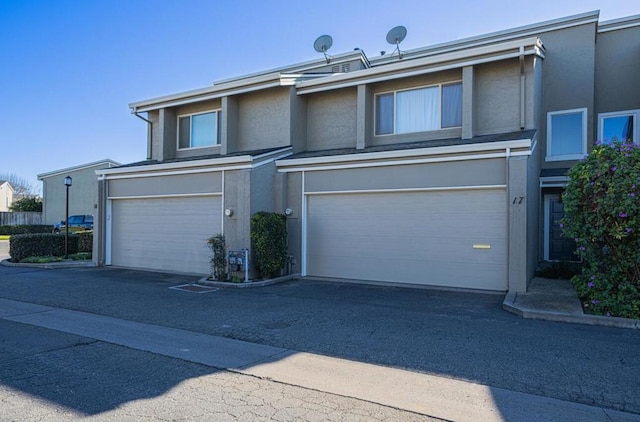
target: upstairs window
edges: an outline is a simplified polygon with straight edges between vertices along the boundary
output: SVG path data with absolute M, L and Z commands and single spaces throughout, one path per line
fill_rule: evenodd
M 375 100 L 375 135 L 401 134 L 436 130 L 462 126 L 462 83 L 456 83 L 390 92 L 376 95 Z
M 178 117 L 178 149 L 186 149 L 208 147 L 219 144 L 220 111 L 214 111 L 196 114 L 184 115 Z
M 598 140 L 603 143 L 608 144 L 616 140 L 623 142 L 630 140 L 637 144 L 639 143 L 638 118 L 640 114 L 640 110 L 627 111 L 607 113 L 603 113 L 599 115 L 599 123 Z
M 576 109 L 552 112 L 548 113 L 547 118 L 547 150 L 546 161 L 577 160 L 583 158 L 587 153 L 587 108 Z

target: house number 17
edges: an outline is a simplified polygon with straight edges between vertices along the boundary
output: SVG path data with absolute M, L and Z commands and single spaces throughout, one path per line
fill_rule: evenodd
M 512 204 L 522 204 L 523 201 L 525 197 L 523 196 L 519 196 L 521 197 L 514 197 Z

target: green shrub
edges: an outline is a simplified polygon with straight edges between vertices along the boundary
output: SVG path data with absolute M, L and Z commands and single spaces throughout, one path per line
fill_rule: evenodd
M 13 235 L 10 240 L 10 248 L 9 253 L 13 262 L 20 262 L 24 259 L 30 257 L 57 256 L 64 256 L 65 248 L 65 236 L 57 234 L 47 233 L 42 233 L 38 234 L 31 234 Z M 68 254 L 77 253 L 79 236 L 75 235 L 69 235 Z
M 251 219 L 251 239 L 253 244 L 254 256 L 254 262 L 260 276 L 264 278 L 268 278 L 279 276 L 281 270 L 285 265 L 287 257 L 287 239 L 286 216 L 282 214 L 261 211 L 253 215 Z
M 211 270 L 211 274 L 214 280 L 223 281 L 227 280 L 227 258 L 226 253 L 225 238 L 223 234 L 218 234 L 207 239 L 207 243 L 213 254 L 210 260 Z
M 43 206 L 42 200 L 37 197 L 22 197 L 13 202 L 13 204 L 9 207 L 11 211 L 16 212 L 42 212 Z
M 78 252 L 92 252 L 93 244 L 93 231 L 81 231 L 76 233 L 78 237 Z
M 587 311 L 597 314 L 640 319 L 640 148 L 630 142 L 615 142 L 610 145 L 597 145 L 589 156 L 568 172 L 569 182 L 563 197 L 565 216 L 562 222 L 564 235 L 575 239 L 577 246 L 577 255 L 583 259 L 585 264 L 582 273 L 571 279 Z
M 0 226 L 0 235 L 14 235 L 21 234 L 44 233 L 51 233 L 53 230 L 53 226 L 49 225 L 17 225 L 13 226 Z

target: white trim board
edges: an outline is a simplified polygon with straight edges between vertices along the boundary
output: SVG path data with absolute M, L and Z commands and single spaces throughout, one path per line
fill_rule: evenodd
M 281 149 L 262 154 L 256 156 L 246 155 L 234 157 L 222 157 L 213 159 L 185 161 L 173 163 L 162 163 L 131 167 L 110 169 L 96 170 L 96 174 L 102 179 L 112 180 L 134 178 L 200 173 L 217 172 L 227 170 L 239 170 L 256 168 L 283 158 L 292 154 L 292 147 L 286 147 Z
M 209 193 L 199 193 L 179 194 L 175 193 L 165 194 L 141 195 L 121 196 L 111 196 L 106 199 L 110 200 L 117 200 L 140 199 L 152 199 L 175 198 L 180 198 L 203 197 L 214 197 L 221 196 L 224 194 L 221 192 L 213 192 Z
M 108 168 L 115 167 L 123 165 L 115 161 L 108 159 L 98 161 L 75 166 L 43 173 L 37 175 L 38 180 L 43 180 L 43 179 L 63 174 L 87 169 L 98 166 L 103 164 L 107 164 Z
M 361 189 L 351 190 L 329 191 L 306 191 L 305 195 L 309 196 L 326 195 L 355 194 L 366 194 L 389 193 L 423 192 L 461 191 L 468 190 L 495 190 L 497 189 L 502 190 L 507 188 L 507 184 L 500 184 L 498 185 L 480 185 L 458 186 L 427 187 L 423 188 L 400 188 L 378 189 Z
M 324 156 L 294 159 L 276 162 L 279 171 L 300 171 L 300 169 L 288 169 L 288 167 L 301 166 L 322 165 L 350 163 L 366 161 L 398 159 L 442 155 L 461 154 L 480 152 L 485 152 L 488 154 L 494 151 L 500 151 L 498 157 L 503 157 L 507 149 L 512 149 L 525 148 L 529 150 L 525 151 L 516 151 L 510 155 L 531 155 L 532 139 L 521 139 L 519 140 L 505 141 L 486 143 L 412 149 L 336 155 L 332 156 Z M 450 159 L 447 161 L 463 160 L 471 155 L 458 155 L 444 158 Z

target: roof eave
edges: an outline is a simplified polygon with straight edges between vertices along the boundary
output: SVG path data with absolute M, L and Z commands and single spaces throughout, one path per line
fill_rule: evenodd
M 398 78 L 462 67 L 470 65 L 507 59 L 524 55 L 535 55 L 544 59 L 545 50 L 543 44 L 537 36 L 522 39 L 508 41 L 499 44 L 475 47 L 470 49 L 445 53 L 438 55 L 403 61 L 405 60 L 383 66 L 351 72 L 344 74 L 339 74 L 316 80 L 298 82 L 296 86 L 300 95 L 305 94 L 367 83 L 371 83 Z

